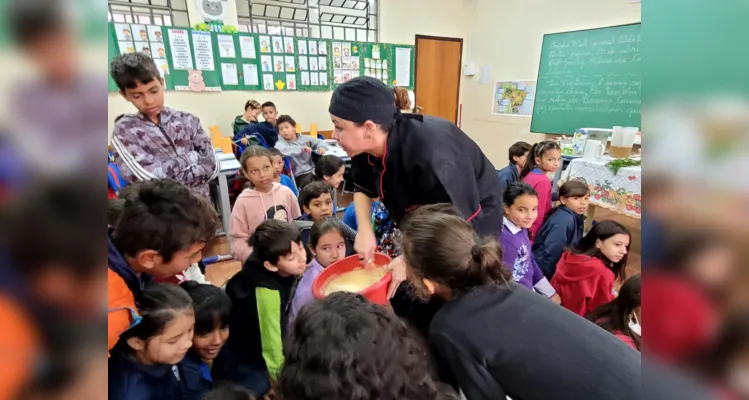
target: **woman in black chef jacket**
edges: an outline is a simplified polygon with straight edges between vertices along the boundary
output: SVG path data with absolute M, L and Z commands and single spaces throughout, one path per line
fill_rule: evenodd
M 329 111 L 334 127 L 333 136 L 351 158 L 351 174 L 355 189 L 354 200 L 357 221 L 360 227 L 370 226 L 372 199 L 379 198 L 396 224 L 401 223 L 408 212 L 422 205 L 452 202 L 464 219 L 470 222 L 480 236 L 500 235 L 503 216 L 500 187 L 495 168 L 475 142 L 451 122 L 440 118 L 415 114 L 401 114 L 396 106 L 393 92 L 379 80 L 367 77 L 357 77 L 339 86 L 332 95 Z M 375 234 L 369 229 L 359 229 L 355 242 L 355 250 L 364 261 L 371 262 L 376 248 Z M 388 291 L 391 298 L 406 275 L 402 257 L 396 257 L 390 266 L 394 278 Z

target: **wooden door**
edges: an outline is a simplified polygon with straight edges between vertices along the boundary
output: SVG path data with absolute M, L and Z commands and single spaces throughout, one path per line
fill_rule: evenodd
M 447 38 L 416 35 L 415 56 L 415 105 L 422 108 L 421 113 L 441 117 L 457 124 L 462 57 L 462 51 L 463 39 L 457 38 Z

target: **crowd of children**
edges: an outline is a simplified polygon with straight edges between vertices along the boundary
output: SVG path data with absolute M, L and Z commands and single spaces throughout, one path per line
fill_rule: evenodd
M 613 221 L 600 221 L 585 234 L 584 221 L 590 194 L 586 184 L 572 180 L 560 186 L 556 208 L 549 175 L 561 167 L 561 152 L 557 142 L 517 143 L 509 149 L 509 165 L 497 173 L 503 189 L 504 218 L 499 237 L 480 237 L 449 203 L 416 207 L 397 228 L 384 207 L 373 208 L 372 226 L 351 226 L 338 218 L 337 192 L 344 180 L 344 161 L 326 153 L 325 142 L 296 132 L 296 123 L 289 115 L 278 115 L 275 104 L 249 101 L 232 126 L 240 153 L 241 176 L 248 182 L 233 206 L 228 240 L 232 256 L 243 266 L 222 288 L 204 282 L 153 283 L 183 272 L 200 261 L 203 247 L 213 239 L 220 225 L 208 198 L 208 184 L 218 169 L 211 143 L 195 116 L 163 106 L 163 81 L 152 60 L 137 53 L 119 56 L 112 62 L 112 76 L 123 96 L 137 107 L 139 113 L 118 118 L 113 138 L 116 159 L 130 185 L 112 204 L 109 238 L 109 398 L 218 399 L 276 396 L 282 399 L 449 399 L 461 393 L 468 399 L 566 399 L 571 398 L 626 399 L 639 397 L 641 330 L 640 277 L 627 278 L 625 271 L 631 236 L 625 227 Z M 312 283 L 325 268 L 351 254 L 358 230 L 376 231 L 380 251 L 404 255 L 411 292 L 435 304 L 435 318 L 421 327 L 416 314 L 408 322 L 354 294 L 335 294 L 320 302 L 312 296 Z

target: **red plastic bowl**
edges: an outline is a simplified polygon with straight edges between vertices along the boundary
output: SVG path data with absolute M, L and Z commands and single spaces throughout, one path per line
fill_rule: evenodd
M 322 290 L 328 283 L 332 279 L 339 276 L 344 273 L 358 269 L 365 268 L 357 255 L 353 255 L 338 261 L 325 268 L 321 274 L 317 277 L 313 283 L 312 290 L 313 296 L 318 299 L 326 298 Z M 371 302 L 376 304 L 385 305 L 389 303 L 387 295 L 387 291 L 392 278 L 391 273 L 387 272 L 385 276 L 378 282 L 358 292 Z M 391 258 L 387 254 L 375 253 L 374 264 L 380 266 L 386 266 L 391 262 Z

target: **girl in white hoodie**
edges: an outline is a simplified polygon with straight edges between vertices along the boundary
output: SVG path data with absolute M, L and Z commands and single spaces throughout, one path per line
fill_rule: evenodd
M 260 146 L 251 146 L 244 150 L 240 158 L 241 172 L 249 181 L 251 187 L 243 190 L 236 200 L 232 213 L 229 236 L 230 250 L 234 259 L 244 262 L 252 252 L 252 248 L 249 244 L 249 239 L 259 224 L 268 219 L 276 219 L 290 222 L 301 216 L 299 205 L 296 197 L 289 188 L 278 183 L 274 182 L 274 169 L 271 163 L 271 156 L 268 150 Z

